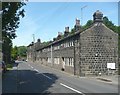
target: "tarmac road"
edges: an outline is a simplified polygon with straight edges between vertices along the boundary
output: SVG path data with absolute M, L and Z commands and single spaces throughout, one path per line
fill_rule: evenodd
M 98 95 L 99 92 L 99 95 L 103 94 L 106 95 L 118 95 L 118 85 L 100 81 L 94 78 L 84 77 L 77 77 L 70 74 L 68 74 L 63 71 L 59 71 L 55 69 L 41 65 L 36 63 L 24 62 L 17 62 L 18 64 L 11 71 L 7 72 L 4 78 L 3 79 L 3 88 L 2 92 L 5 93 L 50 93 L 48 94 L 53 93 L 78 93 L 78 95 Z M 96 93 L 98 94 L 95 94 Z

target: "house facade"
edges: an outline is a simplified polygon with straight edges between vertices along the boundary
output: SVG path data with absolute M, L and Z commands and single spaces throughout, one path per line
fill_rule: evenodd
M 100 11 L 96 11 L 93 15 L 93 24 L 88 29 L 82 30 L 80 26 L 80 20 L 76 19 L 76 23 L 74 27 L 75 31 L 75 33 L 71 34 L 69 32 L 69 27 L 65 27 L 64 36 L 64 38 L 60 32 L 58 35 L 58 37 L 53 39 L 54 40 L 50 42 L 46 45 L 45 45 L 42 43 L 41 43 L 40 39 L 35 43 L 28 45 L 27 60 L 30 61 L 34 62 L 55 68 L 59 70 L 63 70 L 63 71 L 71 73 L 75 75 L 81 76 L 94 75 L 99 75 L 99 74 L 103 75 L 107 75 L 111 70 L 112 74 L 117 74 L 118 70 L 118 34 L 117 34 L 108 28 L 103 24 L 103 15 Z M 109 69 L 108 71 L 108 63 L 114 63 L 115 65 L 115 69 Z

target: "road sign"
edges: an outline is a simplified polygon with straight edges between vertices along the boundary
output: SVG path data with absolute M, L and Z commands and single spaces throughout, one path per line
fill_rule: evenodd
M 115 69 L 115 63 L 107 63 L 107 68 L 110 69 Z

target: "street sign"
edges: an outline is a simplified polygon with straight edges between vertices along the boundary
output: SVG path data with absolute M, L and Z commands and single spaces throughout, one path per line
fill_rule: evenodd
M 107 63 L 107 68 L 110 69 L 115 69 L 115 63 Z

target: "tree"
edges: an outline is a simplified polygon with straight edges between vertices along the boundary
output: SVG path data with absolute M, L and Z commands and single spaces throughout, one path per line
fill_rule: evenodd
M 16 45 L 13 49 L 12 47 L 11 55 L 14 61 L 15 60 L 16 60 L 18 56 L 18 47 Z
M 21 47 L 18 47 L 18 55 L 21 57 L 26 57 L 27 56 L 26 51 L 27 53 L 27 47 L 23 46 L 19 46 Z
M 24 7 L 25 3 L 21 2 L 2 2 L 2 13 L 1 11 L 2 19 L 2 38 L 3 42 L 2 44 L 3 60 L 6 62 L 4 63 L 9 63 L 11 59 L 11 54 L 12 42 L 12 38 L 13 40 L 16 36 L 16 32 L 15 34 L 17 28 L 19 27 L 20 19 L 20 17 L 24 17 L 24 11 L 25 13 L 24 9 L 21 9 L 23 5 Z
M 112 23 L 113 22 L 109 20 L 108 17 L 104 16 L 106 17 L 103 17 L 103 23 L 109 28 L 115 32 L 119 33 L 118 32 L 118 26 L 117 26 Z
M 16 29 L 20 26 L 18 26 L 20 22 L 20 16 L 24 17 L 24 9 L 20 10 L 20 9 L 24 4 L 25 6 L 25 3 L 17 2 L 3 2 L 2 5 L 2 35 L 6 37 L 6 36 L 11 39 L 14 39 L 16 36 L 15 31 L 16 33 Z
M 13 59 L 13 60 L 17 60 L 18 58 L 18 57 L 22 59 L 22 58 L 26 58 L 27 56 L 26 51 L 27 53 L 27 47 L 25 46 L 18 46 L 20 47 L 14 46 L 16 47 L 13 47 L 11 51 L 11 55 Z
M 89 28 L 93 23 L 93 21 L 92 20 L 88 20 L 87 23 L 81 28 L 85 29 Z

